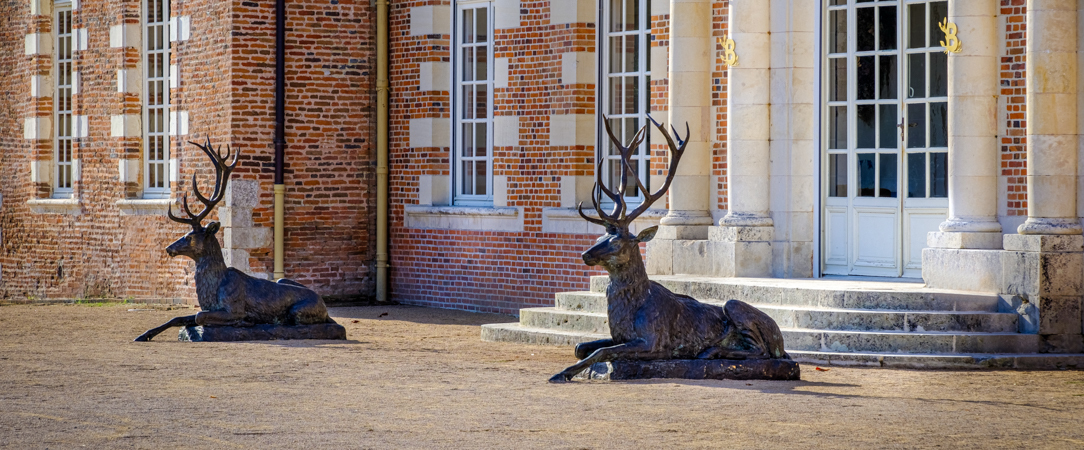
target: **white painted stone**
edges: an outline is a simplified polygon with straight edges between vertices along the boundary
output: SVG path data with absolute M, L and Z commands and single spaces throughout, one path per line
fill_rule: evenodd
M 414 148 L 429 148 L 434 147 L 438 148 L 449 147 L 451 142 L 450 133 L 451 120 L 448 118 L 416 118 L 409 121 L 410 135 L 410 146 Z
M 973 249 L 998 250 L 1002 249 L 1003 235 L 999 232 L 930 232 L 927 236 L 927 246 L 931 248 L 954 249 Z
M 504 207 L 508 206 L 508 177 L 505 175 L 493 175 L 493 203 L 494 207 Z
M 82 85 L 81 80 L 81 71 L 72 71 L 72 94 L 75 95 L 79 94 Z
M 550 24 L 553 25 L 579 23 L 595 23 L 596 19 L 596 3 L 592 0 L 550 0 Z
M 594 178 L 590 176 L 562 176 L 560 183 L 561 195 L 560 206 L 563 208 L 576 208 L 582 201 L 586 208 L 590 209 L 592 204 L 591 201 L 592 189 L 594 185 Z
M 54 84 L 52 76 L 48 75 L 35 75 L 31 77 L 31 81 L 30 96 L 35 98 L 48 97 L 52 97 L 53 93 Z
M 244 228 L 253 227 L 252 214 L 252 208 L 232 207 L 221 206 L 217 208 L 218 220 L 223 228 Z
M 650 49 L 651 64 L 650 71 L 652 80 L 666 80 L 668 76 L 669 46 L 655 46 Z M 656 3 L 663 3 L 661 2 L 654 2 L 653 5 Z
M 493 0 L 494 16 L 494 29 L 503 29 L 518 28 L 520 25 L 520 0 Z
M 142 90 L 142 71 L 134 68 L 132 69 L 117 69 L 117 82 L 118 92 L 123 93 L 127 93 L 140 94 Z M 171 87 L 178 87 L 173 84 L 177 83 L 177 77 L 175 71 L 176 65 L 171 65 L 171 70 L 170 81 Z
M 249 261 L 250 255 L 248 251 L 244 249 L 230 248 L 223 248 L 223 257 L 227 266 L 241 271 L 247 273 L 251 271 Z
M 25 36 L 25 55 L 31 56 L 36 55 L 52 55 L 53 51 L 53 39 L 51 33 L 30 33 Z
M 494 89 L 503 89 L 508 87 L 508 85 L 510 74 L 509 58 L 505 57 L 494 58 Z
M 581 217 L 575 208 L 543 208 L 542 215 L 542 232 L 547 233 L 563 233 L 600 235 L 606 232 L 601 226 L 589 223 Z M 666 214 L 666 210 L 656 209 L 649 209 L 634 220 L 630 227 L 630 232 L 636 233 L 652 226 L 658 226 L 662 217 Z M 598 216 L 591 205 L 585 203 L 584 212 L 587 216 L 597 218 Z
M 181 136 L 188 135 L 189 115 L 189 111 L 170 111 L 170 117 L 169 132 L 171 136 Z
M 228 207 L 245 208 L 252 208 L 260 205 L 259 194 L 259 182 L 255 180 L 231 180 L 227 187 L 224 197 L 224 205 Z
M 77 52 L 87 50 L 88 46 L 88 28 L 75 28 L 72 30 L 73 38 L 73 50 Z
M 138 183 L 141 164 L 141 160 L 137 159 L 118 159 L 118 181 L 125 183 Z
M 134 137 L 141 136 L 141 119 L 140 115 L 134 114 L 111 115 L 111 137 Z
M 26 201 L 30 209 L 31 213 L 40 214 L 82 215 L 82 205 L 79 200 L 75 198 L 53 199 L 44 199 L 33 198 Z
M 472 230 L 483 231 L 523 231 L 523 216 L 521 208 L 503 207 L 481 207 L 404 205 L 404 210 L 407 228 L 434 229 Z
M 550 116 L 550 146 L 556 147 L 579 146 L 589 146 L 595 144 L 595 116 L 587 114 L 555 114 Z
M 168 160 L 169 167 L 170 177 L 167 181 L 171 180 L 175 182 L 180 179 L 179 170 L 179 164 L 177 158 L 172 158 Z
M 922 251 L 922 275 L 927 287 L 931 288 L 986 292 L 998 292 L 1002 269 L 1001 252 L 996 250 L 978 250 L 939 248 L 927 248 Z
M 30 0 L 30 11 L 31 15 L 37 15 L 52 16 L 54 0 Z
M 141 32 L 138 24 L 119 24 L 110 26 L 110 47 L 115 48 L 128 47 L 137 48 L 141 48 Z
M 52 116 L 33 116 L 24 119 L 24 139 L 52 139 Z
M 450 35 L 451 19 L 450 20 L 451 8 L 447 5 L 428 5 L 410 8 L 410 36 L 433 35 Z
M 36 183 L 52 185 L 54 166 L 52 160 L 31 160 L 30 164 L 31 172 L 31 182 Z
M 165 198 L 167 199 L 124 199 L 118 200 L 114 203 L 118 208 L 121 215 L 132 215 L 163 216 L 170 207 L 176 204 L 176 200 Z
M 418 204 L 424 206 L 443 206 L 450 205 L 451 201 L 450 188 L 450 177 L 445 175 L 422 175 L 418 177 Z
M 175 64 L 170 64 L 169 70 L 169 74 L 168 79 L 170 88 L 178 88 L 180 84 L 179 66 Z
M 87 115 L 72 115 L 72 137 L 77 139 L 89 137 L 89 121 Z
M 228 228 L 222 228 L 223 247 L 231 249 L 254 249 L 267 248 L 272 247 L 273 229 L 269 227 L 230 227 Z
M 496 116 L 493 123 L 494 129 L 494 147 L 511 147 L 519 145 L 519 116 Z
M 447 62 L 435 62 L 421 62 L 419 65 L 419 91 L 451 91 L 451 63 Z
M 566 52 L 562 54 L 562 79 L 561 83 L 566 85 L 575 84 L 593 84 L 597 81 L 595 80 L 596 64 L 596 54 L 592 52 Z
M 190 37 L 190 16 L 176 16 L 169 19 L 169 38 L 171 42 L 187 41 Z

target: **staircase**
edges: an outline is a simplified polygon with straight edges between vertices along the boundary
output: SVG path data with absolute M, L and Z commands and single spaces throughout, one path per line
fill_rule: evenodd
M 885 281 L 867 278 L 845 277 L 818 279 L 703 278 L 686 276 L 658 276 L 651 278 L 674 292 L 691 296 L 706 303 L 721 304 L 729 299 L 738 299 L 754 305 L 773 318 L 781 328 L 788 353 L 797 361 L 825 365 L 865 365 L 910 368 L 1084 368 L 1084 354 L 1038 354 L 1039 335 L 1018 333 L 1018 315 L 1008 310 L 998 294 L 930 289 L 920 282 Z M 482 340 L 570 346 L 583 341 L 608 338 L 605 290 L 609 279 L 605 276 L 592 277 L 590 291 L 557 293 L 555 307 L 521 309 L 519 323 L 483 325 Z

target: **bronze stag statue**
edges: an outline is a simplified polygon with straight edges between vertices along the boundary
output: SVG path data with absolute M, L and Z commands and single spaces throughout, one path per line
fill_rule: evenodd
M 239 153 L 233 153 L 233 162 L 227 165 L 231 152 L 228 144 L 225 156 L 213 149 L 209 137 L 205 145 L 192 142 L 212 160 L 215 172 L 214 190 L 209 199 L 201 194 L 193 174 L 192 186 L 195 196 L 205 207 L 195 215 L 188 206 L 187 195 L 182 198 L 182 208 L 189 218 L 178 218 L 172 214 L 172 207 L 167 212 L 167 216 L 174 221 L 192 226 L 193 230 L 167 247 L 166 251 L 171 257 L 186 256 L 196 261 L 195 282 L 198 302 L 202 311 L 194 315 L 177 317 L 158 327 L 148 330 L 134 341 L 148 341 L 168 328 L 177 326 L 232 327 L 250 327 L 264 324 L 289 326 L 294 325 L 334 324 L 320 295 L 298 283 L 287 279 L 281 279 L 276 282 L 255 278 L 226 265 L 216 233 L 220 228 L 219 222 L 212 222 L 204 228 L 200 223 L 223 198 L 229 178 L 237 163 Z
M 672 125 L 673 138 L 661 124 L 651 120 L 666 140 L 670 151 L 669 171 L 661 188 L 653 194 L 633 175 L 637 187 L 646 198 L 631 213 L 627 213 L 626 189 L 630 172 L 635 173 L 631 154 L 643 142 L 648 128 L 647 124 L 637 132 L 628 146 L 623 146 L 610 129 L 608 120 L 603 121 L 610 139 L 620 152 L 623 168 L 616 191 L 609 190 L 603 183 L 600 158 L 592 199 L 598 218 L 589 217 L 579 208 L 580 215 L 587 221 L 605 227 L 606 231 L 582 256 L 586 265 L 603 267 L 609 273 L 609 285 L 607 289 L 608 317 L 611 338 L 582 343 L 575 347 L 575 356 L 581 360 L 548 380 L 557 383 L 570 381 L 572 377 L 596 363 L 623 360 L 645 361 L 658 360 L 722 359 L 740 360 L 761 359 L 788 359 L 780 329 L 770 317 L 745 302 L 731 299 L 721 306 L 702 303 L 688 296 L 673 293 L 658 283 L 649 280 L 641 255 L 639 243 L 651 241 L 658 227 L 650 227 L 633 236 L 629 229 L 630 223 L 665 195 L 675 175 L 689 135 L 688 124 L 684 141 Z M 601 209 L 602 194 L 614 203 L 610 214 Z

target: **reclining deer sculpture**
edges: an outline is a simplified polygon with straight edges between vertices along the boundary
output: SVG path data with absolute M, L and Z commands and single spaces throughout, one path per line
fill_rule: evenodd
M 638 244 L 651 241 L 658 227 L 650 227 L 633 236 L 628 225 L 666 193 L 674 177 L 689 135 L 688 125 L 684 141 L 671 124 L 674 138 L 659 124 L 651 119 L 666 140 L 670 150 L 670 165 L 663 186 L 653 194 L 634 176 L 636 186 L 645 197 L 643 202 L 628 214 L 625 197 L 629 173 L 634 171 L 630 156 L 646 137 L 647 124 L 638 131 L 628 146 L 623 146 L 610 129 L 608 120 L 603 121 L 612 143 L 620 150 L 623 168 L 617 190 L 612 191 L 603 184 L 600 158 L 592 200 L 598 219 L 583 214 L 581 202 L 578 213 L 587 221 L 605 227 L 606 233 L 581 255 L 588 266 L 602 266 L 609 274 L 609 285 L 606 292 L 611 338 L 578 344 L 574 355 L 581 360 L 550 378 L 549 382 L 565 382 L 594 363 L 621 360 L 728 359 L 790 359 L 784 350 L 782 334 L 776 323 L 764 313 L 744 302 L 729 299 L 723 306 L 704 304 L 688 296 L 673 293 L 658 283 L 649 281 Z M 603 193 L 615 204 L 608 215 L 600 206 Z
M 195 196 L 205 207 L 196 215 L 190 210 L 186 195 L 182 199 L 182 208 L 189 218 L 178 218 L 172 214 L 172 207 L 166 213 L 171 220 L 192 226 L 193 230 L 167 247 L 166 251 L 171 257 L 186 256 L 196 261 L 195 282 L 198 302 L 202 311 L 194 315 L 177 317 L 158 327 L 148 330 L 134 341 L 148 341 L 168 328 L 178 326 L 220 326 L 247 327 L 260 324 L 299 325 L 334 323 L 328 316 L 325 304 L 317 293 L 292 280 L 280 279 L 277 283 L 252 277 L 236 269 L 226 266 L 220 245 L 215 235 L 220 228 L 219 222 L 212 222 L 205 228 L 200 223 L 223 198 L 229 178 L 237 163 L 239 153 L 233 154 L 233 162 L 227 165 L 231 151 L 228 145 L 226 155 L 222 156 L 219 149 L 213 150 L 209 137 L 205 145 L 190 142 L 202 150 L 212 161 L 215 171 L 215 187 L 210 198 L 203 197 L 193 176 L 192 185 Z

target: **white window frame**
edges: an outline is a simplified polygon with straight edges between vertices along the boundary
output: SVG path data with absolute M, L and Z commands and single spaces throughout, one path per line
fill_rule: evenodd
M 620 155 L 614 152 L 602 121 L 604 115 L 611 120 L 611 125 L 617 120 L 620 125 L 629 119 L 636 119 L 636 127 L 613 127 L 614 134 L 626 144 L 639 128 L 649 123 L 647 115 L 650 107 L 651 91 L 651 9 L 650 0 L 626 0 L 622 5 L 638 1 L 640 28 L 629 31 L 611 31 L 613 14 L 611 1 L 603 0 L 601 10 L 600 41 L 598 45 L 602 49 L 600 61 L 600 81 L 598 85 L 600 104 L 599 110 L 604 113 L 598 115 L 598 130 L 597 157 L 606 160 L 602 166 L 604 180 L 611 186 L 617 186 L 613 181 L 620 173 L 613 175 L 611 165 L 620 164 Z M 637 36 L 638 44 L 636 71 L 611 72 L 611 60 L 613 53 L 611 39 L 619 36 Z M 612 109 L 612 93 L 610 89 L 611 80 L 622 77 L 635 77 L 640 87 L 635 111 L 614 113 Z M 639 150 L 634 153 L 632 158 L 637 164 L 637 172 L 645 188 L 654 189 L 650 182 L 651 135 L 650 128 Z M 636 195 L 626 195 L 626 202 L 631 205 L 638 204 L 644 200 L 644 193 L 636 192 Z M 622 53 L 620 65 L 624 69 L 627 64 Z M 638 191 L 631 180 L 629 192 Z M 603 196 L 604 202 L 611 202 Z
M 170 85 L 169 81 L 171 44 L 169 36 L 169 0 L 142 0 L 141 22 L 142 41 L 141 64 L 143 75 L 142 115 L 143 145 L 143 197 L 151 199 L 156 198 L 168 198 L 170 194 L 170 164 L 171 153 L 170 136 Z M 150 22 L 148 10 L 152 6 L 161 6 L 161 22 Z M 150 54 L 162 54 L 162 63 L 157 67 L 150 67 Z M 152 104 L 152 93 L 160 89 L 162 96 L 162 103 Z M 162 146 L 161 151 L 155 154 L 154 142 L 159 138 Z M 152 33 L 152 28 L 160 27 L 160 33 Z M 152 48 L 153 43 L 158 43 L 162 48 Z M 160 75 L 156 74 L 156 69 L 161 70 Z M 157 82 L 161 87 L 154 88 Z M 161 115 L 153 114 L 160 111 Z
M 494 125 L 493 115 L 494 85 L 494 5 L 492 1 L 462 1 L 456 3 L 454 18 L 453 55 L 453 96 L 452 104 L 453 114 L 452 145 L 452 180 L 453 204 L 467 206 L 485 206 L 492 205 L 494 196 L 493 171 L 493 147 Z M 486 13 L 486 73 L 485 80 L 464 81 L 464 72 L 467 66 L 465 56 L 468 48 L 477 48 L 482 46 L 475 44 L 464 44 L 464 25 L 462 17 L 464 11 L 484 9 Z M 475 85 L 486 88 L 486 118 L 466 118 L 464 112 L 467 101 L 464 97 L 464 87 Z M 463 125 L 471 125 L 476 130 L 478 125 L 485 126 L 485 156 L 465 156 Z M 484 184 L 485 192 L 481 194 L 464 192 L 464 179 L 469 176 L 464 169 L 464 162 L 482 162 L 486 170 Z
M 74 171 L 73 162 L 74 132 L 73 121 L 74 55 L 75 38 L 72 26 L 72 10 L 70 2 L 58 3 L 54 5 L 53 17 L 54 21 L 54 42 L 55 56 L 53 60 L 54 124 L 53 154 L 54 158 L 53 189 L 51 197 L 56 198 L 71 198 L 74 194 Z M 65 29 L 63 17 L 66 17 L 67 25 Z

